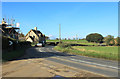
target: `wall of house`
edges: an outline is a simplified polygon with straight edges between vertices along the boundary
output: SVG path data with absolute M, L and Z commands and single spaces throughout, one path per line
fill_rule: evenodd
M 31 38 L 29 38 L 25 41 L 28 41 L 33 42 Z
M 31 31 L 26 37 L 26 38 L 30 38 L 28 37 L 30 36 L 34 37 L 34 41 L 38 41 L 39 39 L 33 31 Z
M 34 37 L 34 41 L 42 42 L 43 40 L 46 44 L 46 40 L 45 37 L 41 37 L 41 34 L 39 34 L 39 38 L 32 30 L 26 37 L 27 41 L 34 42 L 28 37 L 30 36 Z M 28 38 L 30 39 L 27 39 Z

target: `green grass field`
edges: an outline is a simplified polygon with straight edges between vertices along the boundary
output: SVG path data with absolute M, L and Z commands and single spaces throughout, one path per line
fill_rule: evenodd
M 118 60 L 118 46 L 96 46 L 100 44 L 95 43 L 90 43 L 85 40 L 62 40 L 63 44 L 76 44 L 91 45 L 96 45 L 94 46 L 78 46 L 64 47 L 59 46 L 59 45 L 54 48 L 54 49 L 59 51 L 68 53 L 78 55 L 88 56 L 91 57 L 102 58 L 112 60 Z M 53 41 L 58 41 L 56 40 L 50 40 Z M 105 43 L 102 44 L 105 45 Z
M 99 45 L 99 44 L 86 41 L 87 40 L 62 40 L 63 43 L 73 44 L 77 44 L 90 45 Z M 59 40 L 47 40 L 47 42 L 59 42 Z M 102 44 L 105 45 L 105 43 Z
M 62 52 L 76 55 L 79 55 L 92 57 L 101 58 L 111 60 L 118 60 L 118 47 L 116 46 L 110 46 L 112 47 L 104 46 L 105 47 L 101 46 L 74 46 L 67 48 L 69 47 L 63 48 L 59 46 L 56 46 L 54 49 Z
M 60 40 L 63 42 L 83 42 L 84 43 L 88 41 L 84 40 Z M 45 40 L 48 42 L 59 42 L 59 40 Z

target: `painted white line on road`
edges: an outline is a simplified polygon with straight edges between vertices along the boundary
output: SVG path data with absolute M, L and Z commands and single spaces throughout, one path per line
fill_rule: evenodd
M 81 62 L 92 65 L 96 65 L 106 67 L 117 69 L 120 69 L 120 68 L 111 66 L 99 64 L 97 63 L 90 62 L 79 60 L 73 59 L 71 59 L 69 60 Z
M 71 59 L 69 60 L 80 62 L 92 65 L 102 66 L 103 67 L 107 67 L 115 69 L 120 69 L 120 68 L 112 66 L 105 65 L 96 63 L 84 61 L 83 60 Z M 39 51 L 44 52 L 44 50 L 39 49 Z M 53 56 L 59 57 L 61 56 L 55 55 Z M 52 54 L 51 53 L 51 55 L 52 55 Z

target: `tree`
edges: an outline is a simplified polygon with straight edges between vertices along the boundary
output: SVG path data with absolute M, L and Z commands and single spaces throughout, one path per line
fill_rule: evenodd
M 91 33 L 93 34 L 90 34 L 86 36 L 86 40 L 89 42 L 102 43 L 104 38 L 103 37 L 101 34 L 95 33 Z
M 109 44 L 111 46 L 115 45 L 115 43 L 114 39 L 112 39 Z
M 19 37 L 24 37 L 24 34 L 22 33 L 18 34 L 21 36 Z
M 56 38 L 56 40 L 59 40 L 59 38 Z
M 115 40 L 115 45 L 118 45 L 116 46 L 120 45 L 120 37 L 117 37 Z
M 111 45 L 109 46 L 115 45 L 114 36 L 110 35 L 106 36 L 105 39 L 106 45 Z

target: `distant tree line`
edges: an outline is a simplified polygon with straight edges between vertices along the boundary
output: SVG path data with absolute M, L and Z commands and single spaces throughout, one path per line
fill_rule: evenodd
M 96 33 L 92 33 L 86 36 L 86 40 L 89 42 L 100 43 L 106 43 L 107 46 L 111 46 L 116 45 L 116 46 L 120 45 L 120 37 L 115 38 L 113 37 L 115 36 L 109 35 L 105 37 L 104 37 L 100 34 Z
M 62 39 L 65 40 L 87 40 L 88 42 L 92 42 L 101 44 L 104 43 L 108 46 L 120 46 L 120 37 L 114 38 L 114 36 L 110 35 L 109 35 L 105 37 L 104 38 L 101 34 L 97 33 L 90 33 L 92 34 L 88 34 L 86 37 L 86 38 L 81 39 L 77 39 L 73 38 L 74 39 L 66 38 Z M 56 40 L 59 40 L 59 38 L 56 38 Z

